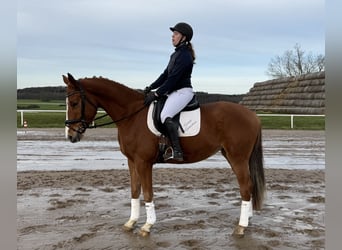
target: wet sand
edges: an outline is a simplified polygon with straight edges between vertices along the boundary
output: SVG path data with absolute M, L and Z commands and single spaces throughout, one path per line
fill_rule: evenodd
M 61 171 L 38 171 L 18 172 L 17 185 L 17 218 L 18 249 L 324 249 L 325 241 L 324 211 L 325 205 L 325 189 L 324 170 L 294 170 L 266 169 L 267 196 L 262 210 L 255 212 L 244 238 L 236 238 L 231 235 L 238 221 L 240 210 L 240 197 L 236 179 L 230 168 L 192 169 L 155 168 L 153 173 L 157 222 L 148 238 L 139 237 L 136 230 L 130 234 L 121 229 L 130 216 L 130 191 L 128 170 Z M 142 209 L 138 227 L 145 223 L 145 209 Z

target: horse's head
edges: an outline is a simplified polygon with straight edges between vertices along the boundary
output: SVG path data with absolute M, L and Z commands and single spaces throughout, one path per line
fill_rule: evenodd
M 80 141 L 84 133 L 94 119 L 96 115 L 97 111 L 97 106 L 86 96 L 86 92 L 79 80 L 75 80 L 73 76 L 69 72 L 67 76 L 63 76 L 63 80 L 67 86 L 66 94 L 66 98 L 67 114 L 65 124 L 67 128 L 66 135 L 69 140 L 74 143 Z

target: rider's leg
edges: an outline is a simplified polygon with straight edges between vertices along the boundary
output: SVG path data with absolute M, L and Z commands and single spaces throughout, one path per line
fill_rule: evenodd
M 172 158 L 179 161 L 183 161 L 183 155 L 179 140 L 178 133 L 178 125 L 171 119 L 176 115 L 190 102 L 194 95 L 192 88 L 184 88 L 179 90 L 175 91 L 169 95 L 166 101 L 163 109 L 161 113 L 161 122 L 165 125 L 173 150 L 173 156 Z
M 178 161 L 183 161 L 183 153 L 181 148 L 179 139 L 178 134 L 178 124 L 177 124 L 169 117 L 165 120 L 164 124 L 167 130 L 168 136 L 171 142 L 171 143 L 173 150 L 173 156 L 172 158 Z
M 192 88 L 184 88 L 179 90 L 178 90 L 171 93 L 168 97 L 166 101 L 160 116 L 162 124 L 163 123 L 164 123 L 167 117 L 173 118 L 176 115 L 190 102 L 194 95 Z

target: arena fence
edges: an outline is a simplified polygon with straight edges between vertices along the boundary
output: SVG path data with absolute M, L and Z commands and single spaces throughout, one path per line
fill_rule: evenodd
M 306 117 L 304 116 L 311 117 L 325 117 L 325 115 L 316 115 L 294 114 L 256 114 L 259 116 L 268 116 L 279 117 L 281 116 L 286 117 L 290 117 L 290 126 L 292 130 L 294 127 L 294 118 L 297 117 Z M 37 113 L 41 112 L 48 113 L 55 113 L 53 112 L 60 113 L 66 113 L 66 111 L 64 110 L 17 110 L 18 113 L 20 113 L 20 122 L 21 126 L 24 126 L 25 119 L 24 118 L 24 113 Z M 98 113 L 105 113 L 105 111 L 98 111 Z

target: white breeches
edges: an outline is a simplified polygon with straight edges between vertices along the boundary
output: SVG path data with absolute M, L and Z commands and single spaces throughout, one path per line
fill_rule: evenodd
M 161 116 L 161 121 L 163 124 L 168 117 L 172 118 L 177 114 L 190 102 L 194 95 L 193 90 L 192 88 L 182 88 L 171 93 L 168 97 L 166 101 L 163 109 L 160 116 Z

